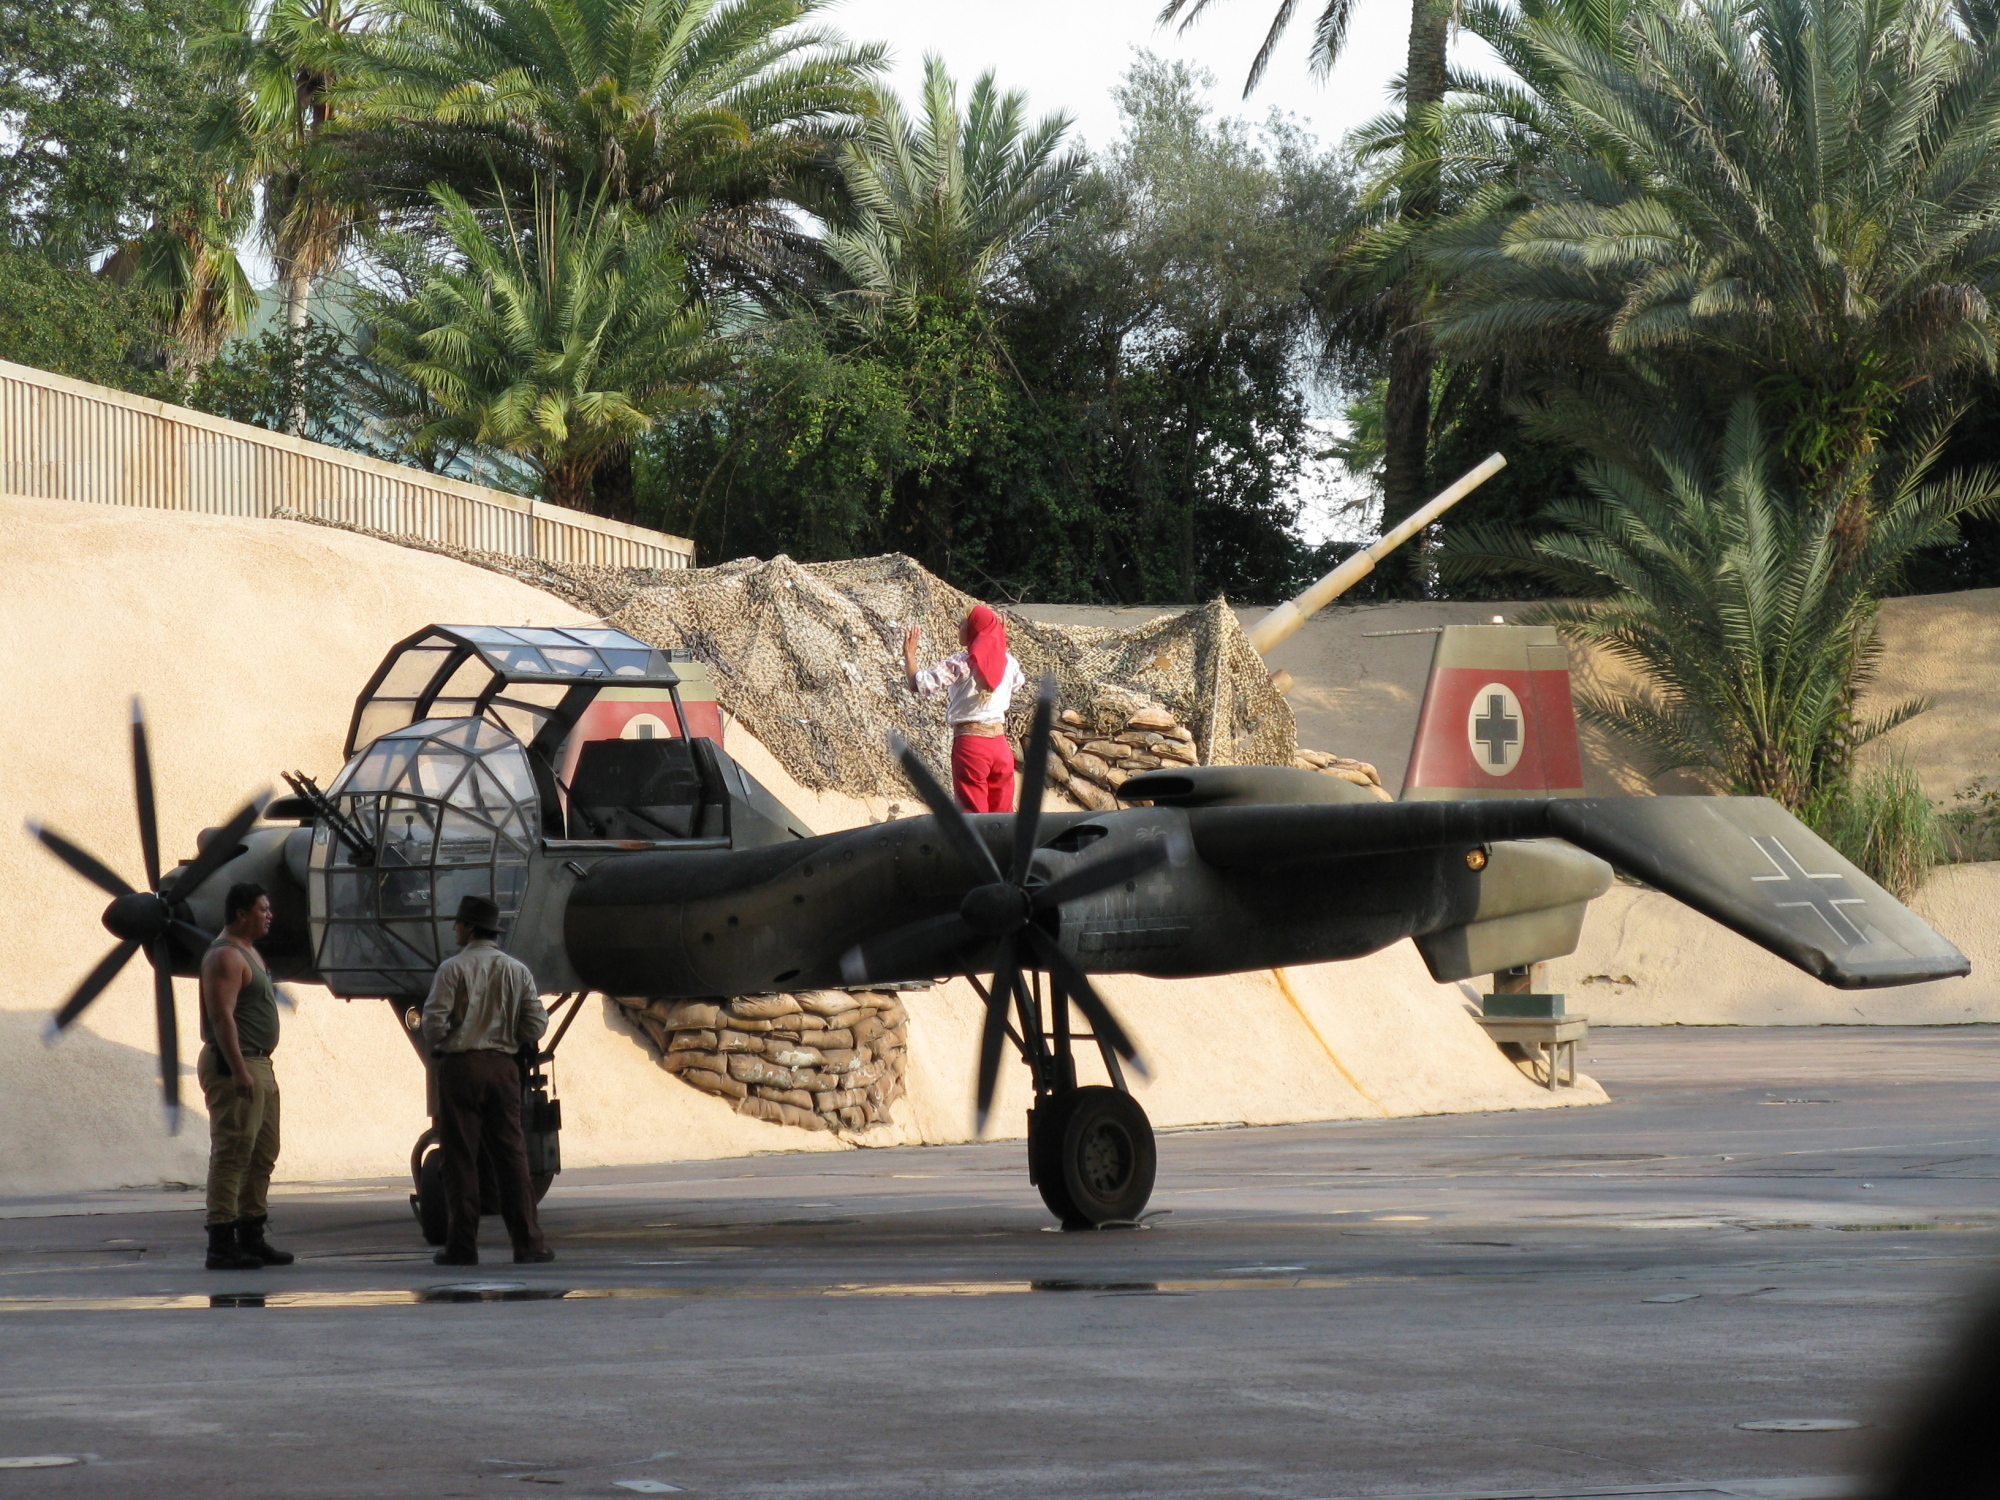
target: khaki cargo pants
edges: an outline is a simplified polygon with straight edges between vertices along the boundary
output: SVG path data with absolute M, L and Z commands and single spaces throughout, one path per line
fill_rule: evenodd
M 253 1097 L 244 1100 L 236 1095 L 229 1071 L 214 1046 L 203 1045 L 196 1070 L 210 1115 L 211 1151 L 208 1171 L 205 1224 L 213 1225 L 266 1216 L 269 1183 L 280 1149 L 280 1096 L 270 1058 L 245 1057 L 253 1083 Z

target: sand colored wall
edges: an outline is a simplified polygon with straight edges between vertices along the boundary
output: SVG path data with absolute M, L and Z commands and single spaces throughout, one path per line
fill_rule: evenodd
M 391 642 L 430 622 L 568 624 L 583 616 L 540 591 L 450 560 L 311 525 L 1 497 L 0 689 L 0 968 L 9 978 L 0 1006 L 0 1194 L 201 1180 L 207 1137 L 191 1075 L 185 1083 L 191 1118 L 178 1139 L 163 1135 L 158 1111 L 149 969 L 136 961 L 56 1049 L 39 1042 L 44 1019 L 112 942 L 98 923 L 104 900 L 25 836 L 24 820 L 42 818 L 135 880 L 140 868 L 132 800 L 126 702 L 142 693 L 150 721 L 165 854 L 191 854 L 196 836 L 285 769 L 332 775 L 354 697 Z M 1296 1007 L 1270 974 L 1174 984 L 1115 978 L 1104 986 L 1156 1067 L 1141 1095 L 1161 1124 L 1274 1121 L 1596 1102 L 1595 1085 L 1551 1095 L 1522 1077 L 1470 1022 L 1456 988 L 1433 985 L 1406 944 L 1358 964 L 1289 972 Z M 286 1123 L 281 1175 L 292 1180 L 397 1174 L 425 1123 L 421 1069 L 385 1006 L 299 986 L 278 1061 Z M 666 1075 L 612 1003 L 594 998 L 562 1044 L 554 1074 L 565 1105 L 565 1161 L 577 1166 L 722 1156 L 772 1149 L 846 1150 L 832 1139 L 749 1120 Z M 890 1140 L 959 1141 L 969 1134 L 979 1005 L 963 982 L 913 996 L 911 1091 Z M 730 752 L 820 832 L 887 817 L 891 803 L 803 792 L 751 738 L 730 734 Z M 1018 1135 L 1027 1093 L 1012 1069 L 994 1132 Z M 194 984 L 179 980 L 182 1050 L 190 1064 L 197 1048 Z

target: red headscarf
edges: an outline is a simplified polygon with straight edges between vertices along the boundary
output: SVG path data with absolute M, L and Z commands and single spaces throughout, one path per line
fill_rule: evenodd
M 987 605 L 979 604 L 970 611 L 961 628 L 961 641 L 969 656 L 976 679 L 982 690 L 989 693 L 995 690 L 1004 676 L 1008 649 L 1005 627 L 999 617 Z

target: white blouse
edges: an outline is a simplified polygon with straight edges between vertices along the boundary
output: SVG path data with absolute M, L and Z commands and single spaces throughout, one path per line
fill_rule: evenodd
M 949 688 L 946 719 L 949 725 L 1001 723 L 1010 707 L 1012 695 L 1025 681 L 1025 675 L 1011 652 L 1007 656 L 1001 680 L 991 694 L 980 689 L 968 652 L 960 649 L 933 667 L 920 670 L 915 677 L 916 692 L 926 696 Z

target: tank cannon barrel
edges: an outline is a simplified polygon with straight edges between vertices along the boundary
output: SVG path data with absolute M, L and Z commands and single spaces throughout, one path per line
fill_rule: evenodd
M 1383 558 L 1438 517 L 1507 464 L 1503 455 L 1495 452 L 1369 546 L 1349 557 L 1296 597 L 1277 606 L 1247 632 L 1251 643 L 1261 655 L 1266 653 L 1301 628 L 1306 619 L 1367 576 Z

